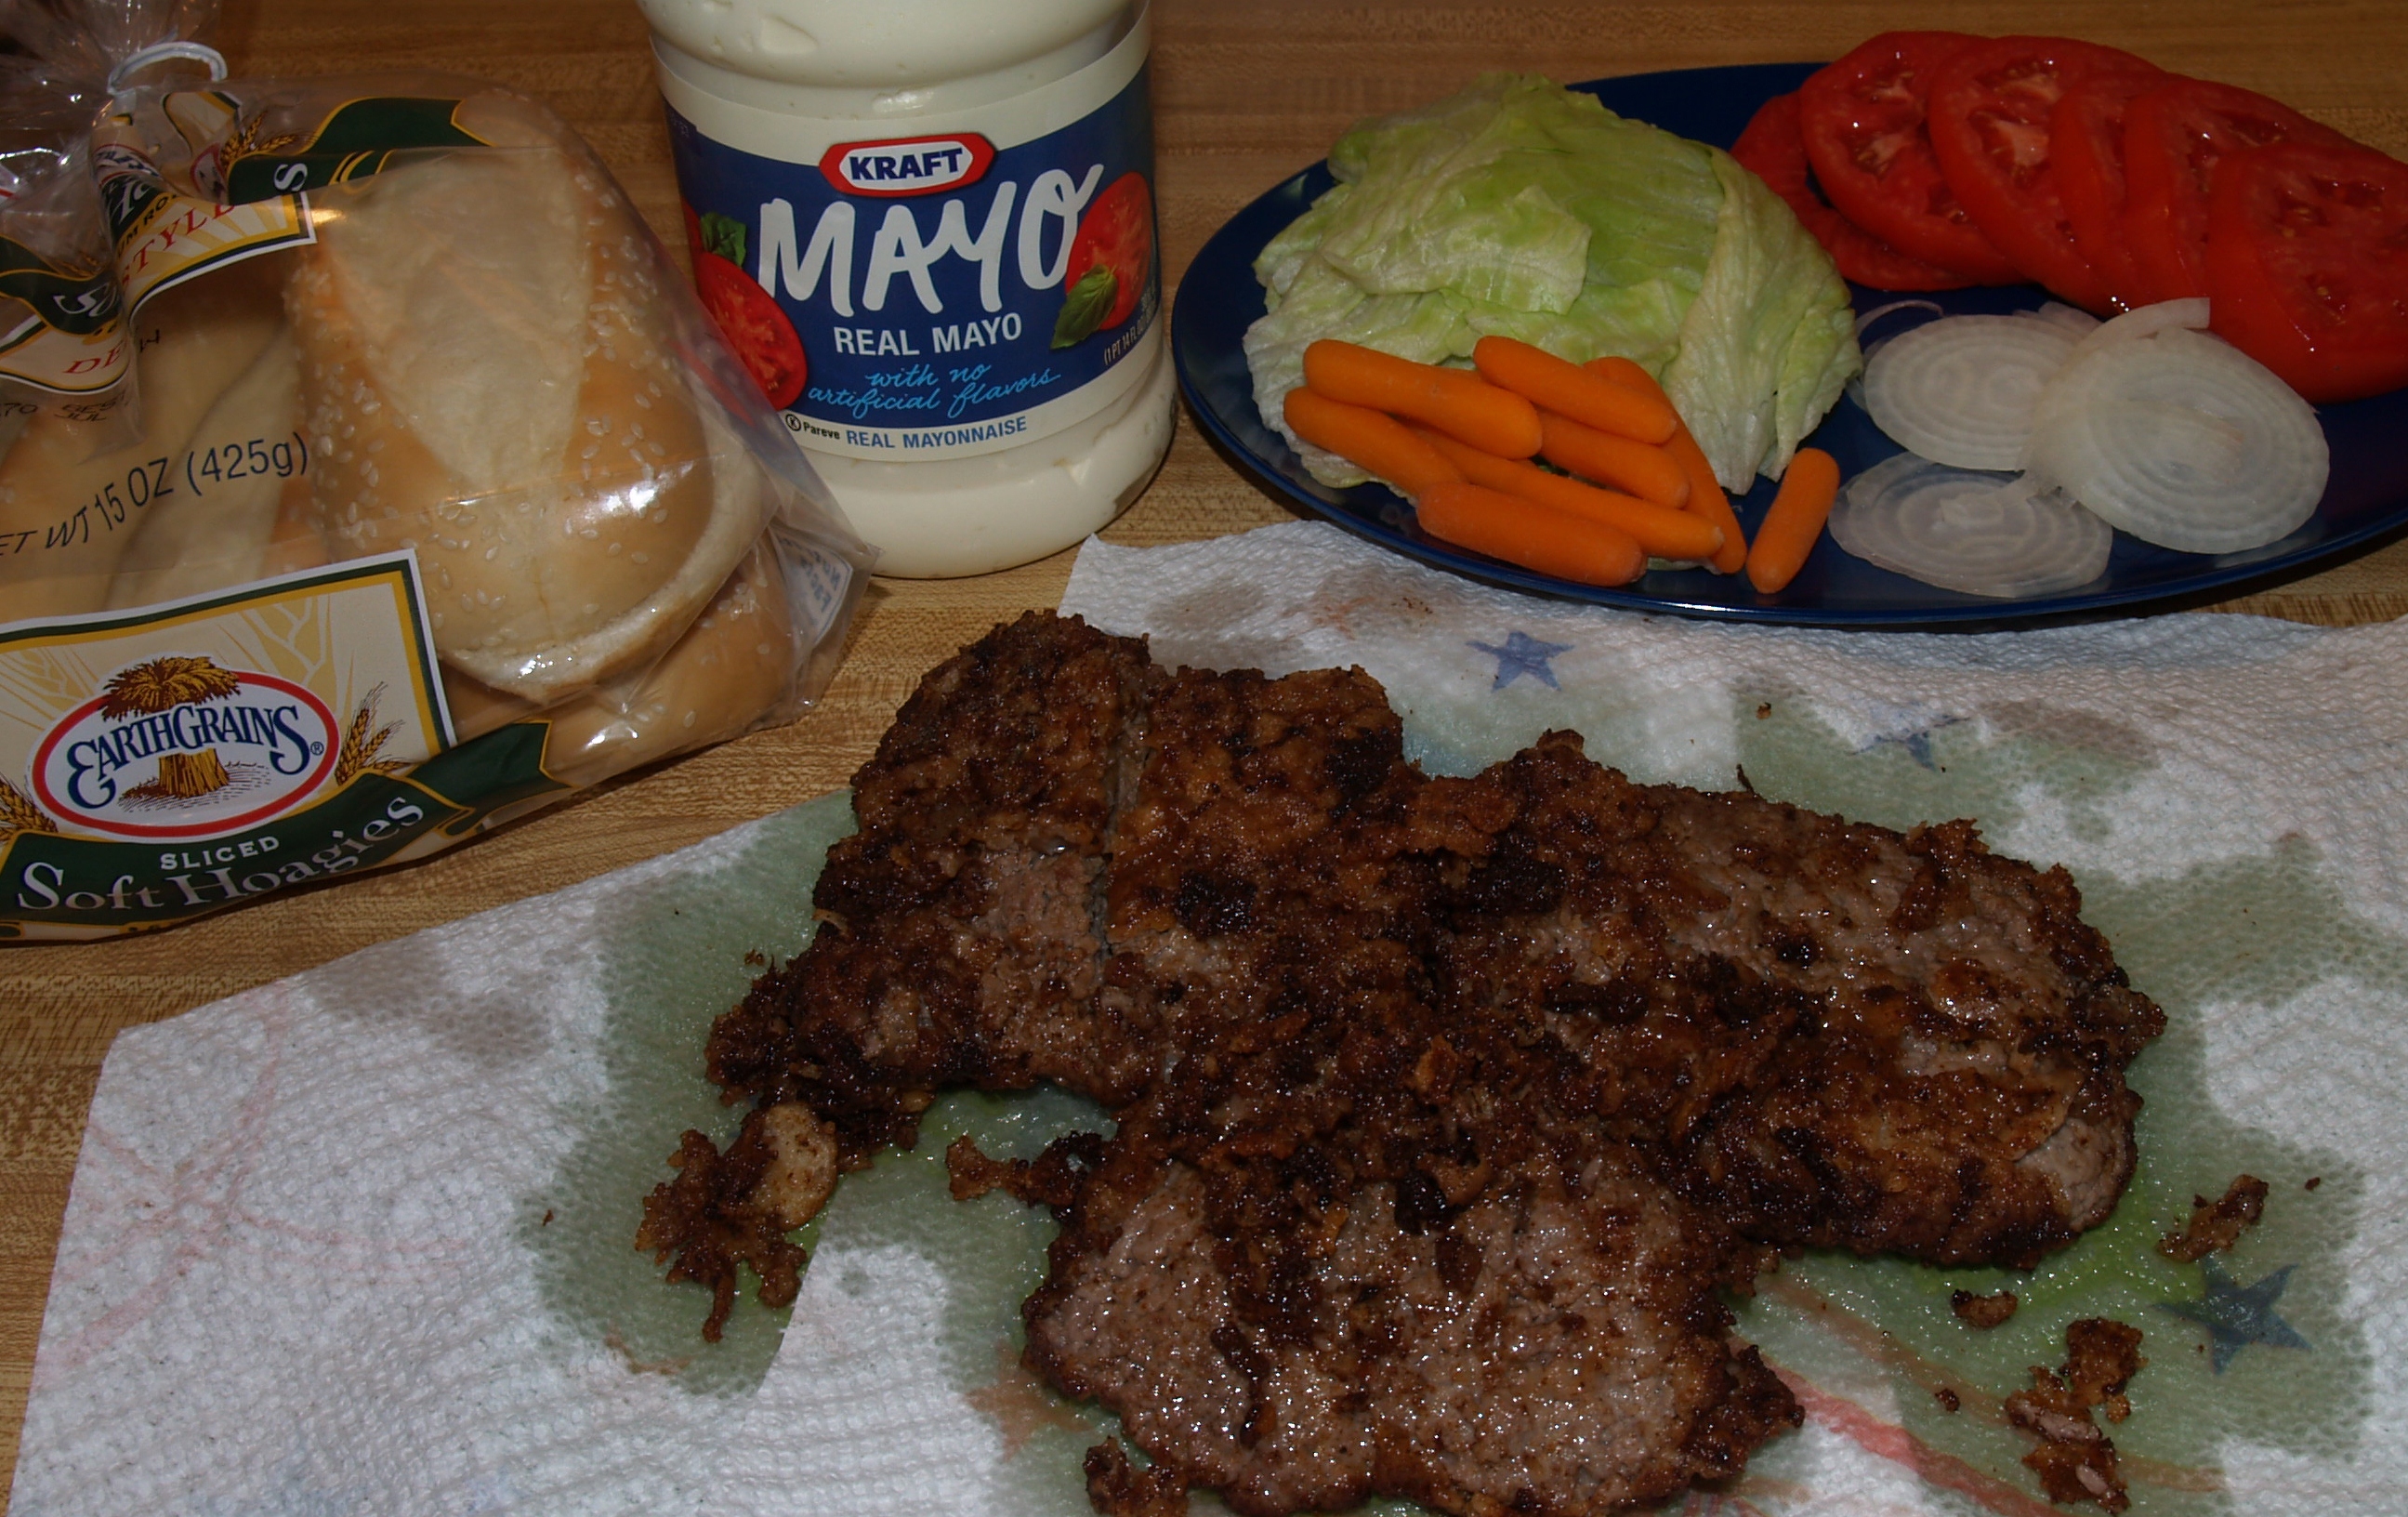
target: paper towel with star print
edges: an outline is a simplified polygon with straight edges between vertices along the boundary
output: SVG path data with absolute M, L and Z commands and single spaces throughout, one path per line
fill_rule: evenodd
M 1968 815 L 1997 851 L 2070 868 L 2135 983 L 2166 1006 L 2171 1029 L 2131 1072 L 2143 1096 L 2141 1172 L 2112 1222 L 2029 1275 L 1810 1255 L 1786 1262 L 1741 1310 L 1740 1329 L 1786 1376 L 1809 1413 L 1805 1429 L 1759 1452 L 1738 1485 L 1680 1510 L 1799 1513 L 2048 1511 L 2000 1405 L 2038 1366 L 2062 1365 L 2069 1321 L 2108 1315 L 2144 1332 L 2130 1420 L 2112 1426 L 2136 1513 L 2408 1511 L 2408 624 L 2326 630 L 2254 618 L 2193 614 L 2015 634 L 1928 636 L 1772 629 L 1642 616 L 1534 599 L 1418 566 L 1321 523 L 1292 523 L 1215 541 L 1142 551 L 1086 545 L 1062 606 L 1112 633 L 1147 634 L 1158 663 L 1270 671 L 1357 664 L 1382 681 L 1405 722 L 1409 752 L 1432 770 L 1471 772 L 1558 726 L 1583 732 L 1590 755 L 1642 780 L 1723 790 L 1745 781 L 1766 795 L 1896 827 Z M 2265 1218 L 2229 1252 L 2178 1265 L 2154 1246 L 2243 1172 L 2269 1181 Z M 2022 1302 L 2008 1324 L 1983 1334 L 1954 1318 L 1950 1293 L 2004 1289 Z
M 2168 1008 L 2171 1030 L 2132 1070 L 2144 1095 L 2142 1171 L 2112 1222 L 2028 1276 L 1804 1254 L 1765 1279 L 1739 1325 L 1790 1381 L 1809 1420 L 1759 1453 L 1742 1480 L 1672 1509 L 1727 1517 L 2049 1512 L 2000 1408 L 2079 1317 L 2115 1316 L 2145 1333 L 2130 1419 L 2111 1428 L 2140 1514 L 2408 1510 L 2408 627 L 2326 630 L 2200 615 L 1991 637 L 1847 635 L 1727 627 L 1537 602 L 1423 569 L 1319 525 L 1292 524 L 1208 545 L 1083 551 L 1065 606 L 1114 632 L 1148 633 L 1160 661 L 1272 670 L 1358 663 L 1386 683 L 1422 763 L 1468 771 L 1560 726 L 1641 780 L 1731 786 L 1892 825 L 1971 815 L 2000 850 L 2070 867 L 2136 982 Z M 849 1178 L 806 1239 L 814 1257 L 790 1314 L 740 1302 L 721 1345 L 699 1340 L 707 1292 L 668 1286 L 628 1239 L 681 1129 L 733 1127 L 700 1072 L 704 1033 L 756 971 L 806 940 L 810 879 L 850 812 L 837 795 L 632 869 L 391 944 L 120 1038 L 102 1074 L 64 1228 L 12 1497 L 17 1517 L 548 1513 L 1077 1517 L 1087 1510 L 1079 1459 L 1110 1420 L 1055 1398 L 1017 1362 L 1017 1302 L 1041 1276 L 1050 1222 L 997 1193 L 963 1206 L 947 1199 L 940 1152 L 956 1133 L 1017 1155 L 1096 1115 L 1068 1097 L 954 1095 L 932 1109 L 919 1147 Z M 2229 1252 L 2178 1265 L 2154 1244 L 2242 1172 L 2269 1181 L 2265 1218 Z M 2023 1302 L 2005 1326 L 1977 1333 L 1952 1316 L 1950 1293 L 2004 1288 Z

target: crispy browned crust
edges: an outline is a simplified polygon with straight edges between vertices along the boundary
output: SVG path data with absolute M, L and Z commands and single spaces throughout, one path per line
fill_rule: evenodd
M 1951 1292 L 1950 1301 L 1952 1312 L 1960 1321 L 1974 1328 L 1986 1331 L 1997 1327 L 2011 1320 L 2019 1306 L 2019 1299 L 2014 1292 L 2003 1290 L 1985 1295 L 1961 1289 Z
M 701 1331 L 706 1340 L 717 1342 L 732 1309 L 739 1265 L 752 1267 L 760 1281 L 761 1304 L 773 1309 L 790 1305 L 796 1296 L 808 1252 L 784 1236 L 793 1224 L 758 1201 L 754 1193 L 773 1163 L 771 1151 L 762 1135 L 756 1110 L 723 1154 L 702 1132 L 687 1130 L 670 1162 L 677 1174 L 647 1197 L 635 1244 L 670 1266 L 666 1276 L 671 1282 L 696 1281 L 711 1286 L 714 1301 Z
M 1599 1114 L 1655 1154 L 1667 1180 L 1743 1232 L 1769 1241 L 1900 1252 L 1938 1262 L 2029 1264 L 2103 1218 L 2130 1175 L 2133 1095 L 2121 1068 L 2163 1023 L 2157 1007 L 2128 988 L 2066 876 L 1989 854 L 1964 822 L 1898 834 L 1739 794 L 1639 786 L 1584 758 L 1577 736 L 1558 733 L 1476 779 L 1446 782 L 1511 808 L 1480 853 L 1466 857 L 1444 952 L 1450 989 L 1466 1014 L 1531 1020 L 1589 1066 Z
M 2178 1262 L 2194 1263 L 2211 1253 L 2230 1249 L 2242 1233 L 2260 1221 L 2270 1188 L 2265 1181 L 2246 1174 L 2237 1176 L 2221 1197 L 2212 1202 L 2203 1196 L 2195 1196 L 2193 1211 L 2184 1231 L 2163 1236 L 2157 1245 L 2158 1252 Z
M 710 1070 L 735 1099 L 802 1103 L 833 1126 L 845 1166 L 916 1136 L 917 1114 L 939 1086 L 1063 1084 L 1114 1108 L 1117 1136 L 1076 1135 L 1027 1164 L 948 1152 L 956 1195 L 1002 1188 L 1061 1217 L 1047 1280 L 1025 1305 L 1030 1358 L 1060 1389 L 1110 1405 L 1150 1467 L 1110 1445 L 1089 1456 L 1090 1493 L 1107 1512 L 1168 1511 L 1192 1483 L 1253 1517 L 1399 1496 L 1468 1515 L 1600 1513 L 1731 1474 L 1799 1410 L 1752 1349 L 1733 1343 L 1719 1290 L 1746 1287 L 1770 1241 L 1898 1251 L 1941 1261 L 2028 1263 L 2101 1218 L 2130 1174 L 2132 1096 L 2121 1069 L 2163 1021 L 2124 980 L 2065 875 L 1990 856 L 1967 823 L 1893 834 L 1756 799 L 1631 784 L 1559 733 L 1472 780 L 1427 780 L 1403 760 L 1398 719 L 1360 671 L 1160 673 L 1139 643 L 1036 614 L 991 635 L 928 676 L 856 782 L 861 832 L 833 850 L 816 894 L 822 932 L 713 1030 Z M 749 1197 L 692 1152 L 645 1238 L 714 1285 L 773 1250 L 743 1230 Z
M 1033 612 L 966 649 L 924 679 L 854 782 L 859 830 L 832 848 L 813 895 L 821 930 L 802 957 L 762 977 L 745 1001 L 715 1025 L 707 1052 L 711 1080 L 761 1105 L 799 1098 L 838 1126 L 849 1164 L 891 1144 L 910 1145 L 929 1091 L 952 1084 L 1019 1089 L 1050 1080 L 1109 1101 L 1132 1098 L 1152 1080 L 1157 1037 L 1120 998 L 1100 995 L 1105 954 L 1097 927 L 1107 844 L 1148 687 L 1157 680 L 1140 643 Z
M 2021 1461 L 2035 1472 L 2052 1502 L 2094 1502 L 2109 1512 L 2121 1512 L 2130 1505 L 2114 1445 L 2094 1421 L 2092 1409 L 2103 1409 L 2111 1422 L 2121 1423 L 2130 1414 L 2126 1384 L 2146 1364 L 2138 1352 L 2143 1336 L 2136 1328 L 2110 1319 L 2084 1319 L 2067 1325 L 2068 1363 L 2057 1373 L 2037 1366 L 2031 1367 L 2032 1386 L 2008 1396 L 2005 1408 L 2010 1424 L 2041 1440 Z

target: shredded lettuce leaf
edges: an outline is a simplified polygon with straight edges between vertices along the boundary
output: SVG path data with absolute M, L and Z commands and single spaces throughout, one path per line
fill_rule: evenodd
M 1315 477 L 1337 487 L 1363 481 L 1362 470 L 1296 438 L 1283 423 L 1283 396 L 1301 382 L 1302 350 L 1313 340 L 1333 336 L 1426 363 L 1464 362 L 1482 335 L 1511 335 L 1577 363 L 1608 353 L 1631 357 L 1661 380 L 1727 488 L 1744 491 L 1759 471 L 1776 475 L 1860 365 L 1845 289 L 1826 253 L 1776 195 L 1721 151 L 1611 114 L 1594 98 L 1533 76 L 1490 75 L 1447 101 L 1358 125 L 1335 145 L 1328 160 L 1339 183 L 1269 242 L 1254 264 L 1268 310 L 1244 337 L 1258 406 L 1267 422 L 1289 438 Z

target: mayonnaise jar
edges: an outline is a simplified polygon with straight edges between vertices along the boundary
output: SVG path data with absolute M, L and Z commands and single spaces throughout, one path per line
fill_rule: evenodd
M 650 23 L 700 293 L 860 534 L 882 551 L 878 572 L 911 577 L 974 575 L 1029 561 L 1075 543 L 1125 508 L 1157 468 L 1169 442 L 1175 394 L 1161 309 L 1147 62 L 1151 29 L 1144 0 L 639 0 Z

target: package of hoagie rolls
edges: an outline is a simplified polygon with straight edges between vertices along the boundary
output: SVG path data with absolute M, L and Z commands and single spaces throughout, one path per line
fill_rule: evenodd
M 155 927 L 333 876 L 423 856 L 617 773 L 788 718 L 825 687 L 869 558 L 608 171 L 566 126 L 537 103 L 480 81 L 424 76 L 243 81 L 154 68 L 104 94 L 88 147 L 91 193 L 108 228 L 130 401 L 104 415 L 27 405 L 0 432 L 0 940 L 86 937 Z

